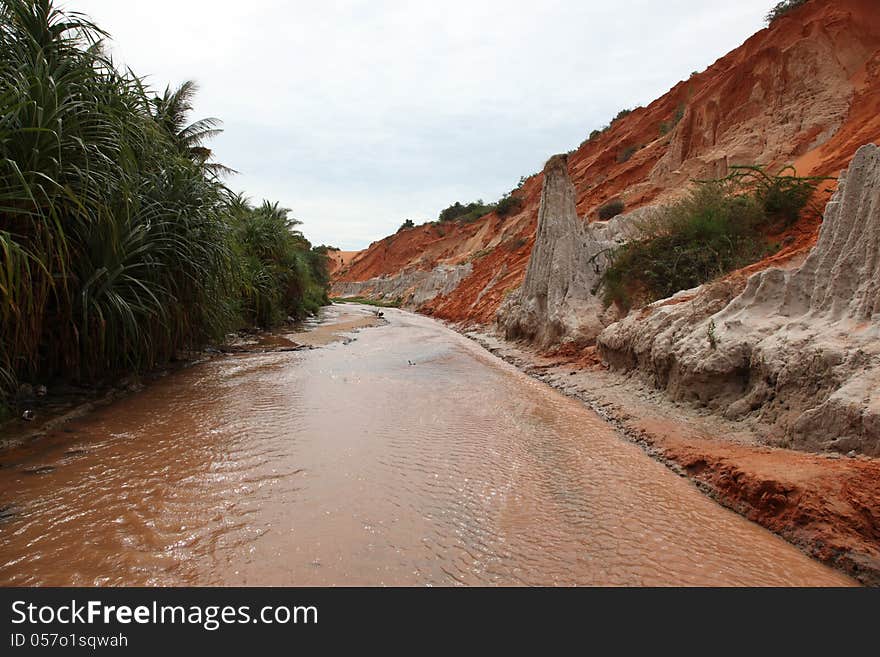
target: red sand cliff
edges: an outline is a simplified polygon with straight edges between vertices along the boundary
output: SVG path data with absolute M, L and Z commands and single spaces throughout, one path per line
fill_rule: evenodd
M 612 198 L 623 197 L 629 210 L 679 195 L 691 179 L 724 176 L 730 165 L 760 163 L 773 169 L 794 163 L 800 174 L 836 176 L 861 144 L 880 140 L 880 4 L 875 0 L 813 0 L 759 32 L 704 71 L 675 86 L 665 96 L 617 121 L 597 138 L 581 145 L 569 158 L 570 173 L 576 188 L 578 213 L 593 221 L 597 208 Z M 521 212 L 502 220 L 493 213 L 472 224 L 422 225 L 375 242 L 334 273 L 335 281 L 360 281 L 413 269 L 431 269 L 438 264 L 473 263 L 473 271 L 451 294 L 433 299 L 420 309 L 447 320 L 490 323 L 507 291 L 521 284 L 533 242 L 543 176 L 539 173 L 528 180 L 520 191 L 524 202 Z M 775 263 L 807 250 L 815 242 L 818 226 L 815 219 L 806 219 L 792 231 L 786 248 L 771 260 Z M 660 123 L 669 122 L 681 108 L 685 113 L 669 134 L 660 135 Z M 619 162 L 621 152 L 634 146 L 638 149 L 627 162 Z

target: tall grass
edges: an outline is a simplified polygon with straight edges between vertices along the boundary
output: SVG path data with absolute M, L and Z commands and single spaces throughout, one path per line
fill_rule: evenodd
M 149 367 L 174 357 L 177 350 L 197 346 L 249 321 L 268 326 L 288 315 L 312 311 L 327 299 L 325 262 L 276 206 L 253 210 L 231 195 L 218 176 L 231 170 L 212 161 L 205 142 L 218 131 L 216 119 L 185 123 L 195 88 L 191 83 L 157 97 L 132 72 L 120 72 L 101 47 L 106 34 L 81 14 L 59 11 L 52 0 L 0 0 L 0 339 L 0 398 L 9 399 L 18 381 L 95 380 L 121 371 Z M 273 240 L 272 253 L 260 251 L 259 240 Z
M 329 278 L 326 265 L 326 248 L 313 248 L 295 227 L 301 223 L 289 217 L 289 210 L 267 202 L 254 209 L 246 199 L 240 196 L 234 199 L 232 217 L 237 256 L 241 267 L 239 274 L 241 309 L 249 323 L 267 327 L 276 324 L 289 316 L 299 317 L 316 312 L 320 307 L 329 303 L 327 292 Z

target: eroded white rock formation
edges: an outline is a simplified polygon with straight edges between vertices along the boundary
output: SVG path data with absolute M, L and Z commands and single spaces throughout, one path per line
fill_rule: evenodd
M 872 144 L 860 148 L 827 207 L 818 242 L 802 265 L 789 271 L 773 268 L 752 275 L 743 291 L 728 303 L 723 286 L 713 285 L 684 295 L 678 304 L 666 299 L 605 329 L 597 340 L 602 356 L 617 369 L 639 369 L 675 398 L 698 401 L 733 418 L 749 416 L 766 423 L 775 423 L 780 442 L 800 449 L 854 451 L 880 456 L 880 148 Z
M 379 300 L 399 302 L 405 307 L 415 309 L 439 295 L 446 295 L 454 291 L 463 280 L 473 272 L 473 265 L 469 262 L 458 265 L 439 265 L 431 270 L 407 270 L 393 276 L 383 276 L 357 282 L 336 282 L 331 289 L 331 297 L 366 297 Z
M 647 210 L 616 217 L 610 221 L 588 224 L 577 216 L 575 191 L 568 172 L 566 155 L 555 155 L 545 165 L 535 244 L 530 259 L 523 285 L 506 299 L 499 310 L 496 321 L 508 339 L 530 341 L 544 347 L 563 341 L 590 342 L 611 322 L 618 318 L 614 308 L 606 309 L 596 292 L 610 252 L 626 239 L 639 223 L 636 214 L 644 214 Z

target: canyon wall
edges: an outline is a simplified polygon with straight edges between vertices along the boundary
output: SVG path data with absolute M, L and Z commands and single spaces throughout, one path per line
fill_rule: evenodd
M 594 340 L 603 328 L 619 317 L 614 307 L 606 308 L 596 292 L 611 252 L 635 232 L 639 220 L 631 215 L 619 215 L 608 221 L 589 224 L 578 217 L 575 200 L 575 189 L 568 172 L 568 159 L 566 155 L 556 155 L 548 161 L 543 171 L 543 186 L 539 209 L 535 242 L 522 286 L 510 294 L 499 309 L 496 321 L 506 338 L 514 340 L 525 339 L 544 348 L 562 342 L 586 344 Z M 644 208 L 641 213 L 650 212 L 650 208 Z
M 872 144 L 860 148 L 827 208 L 817 243 L 801 266 L 790 269 L 770 268 L 752 275 L 741 293 L 725 304 L 726 290 L 714 284 L 682 296 L 680 302 L 661 301 L 607 328 L 598 338 L 599 352 L 616 369 L 638 370 L 674 398 L 702 404 L 734 420 L 751 416 L 764 426 L 769 426 L 776 442 L 806 450 L 855 451 L 880 457 L 880 330 L 880 148 Z
M 438 295 L 447 294 L 453 291 L 463 279 L 471 273 L 473 267 L 469 262 L 459 265 L 439 265 L 430 270 L 411 269 L 392 275 L 386 275 L 372 278 L 365 281 L 337 282 L 332 286 L 331 293 L 333 297 L 360 297 L 389 302 L 397 303 L 406 308 L 415 310 Z
M 748 39 L 745 43 L 704 70 L 675 85 L 666 95 L 622 118 L 568 154 L 568 171 L 573 184 L 576 213 L 587 222 L 595 222 L 597 209 L 611 199 L 622 198 L 628 212 L 679 197 L 692 179 L 725 176 L 731 165 L 761 163 L 773 170 L 793 163 L 801 175 L 836 176 L 859 146 L 880 139 L 880 5 L 874 0 L 812 0 Z M 472 324 L 494 323 L 499 307 L 524 280 L 535 239 L 544 173 L 537 173 L 514 193 L 524 201 L 520 210 L 508 218 L 491 213 L 470 224 L 447 222 L 414 227 L 376 242 L 335 271 L 334 282 L 362 282 L 414 270 L 430 271 L 440 265 L 473 264 L 470 272 L 452 289 L 439 285 L 437 295 L 421 304 L 420 310 L 451 321 Z M 790 232 L 784 248 L 763 266 L 803 256 L 817 240 L 818 221 L 806 218 Z

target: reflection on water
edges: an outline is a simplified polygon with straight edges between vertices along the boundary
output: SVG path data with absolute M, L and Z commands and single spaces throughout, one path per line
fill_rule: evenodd
M 0 583 L 8 585 L 117 585 L 628 584 L 847 584 L 846 578 L 809 559 L 778 538 L 709 501 L 686 482 L 619 438 L 608 425 L 578 404 L 525 376 L 430 319 L 390 310 L 389 325 L 361 330 L 352 343 L 334 342 L 316 350 L 231 356 L 170 375 L 141 393 L 66 425 L 66 429 L 33 445 L 0 453 Z M 349 306 L 327 309 L 328 323 L 356 327 L 371 310 Z

